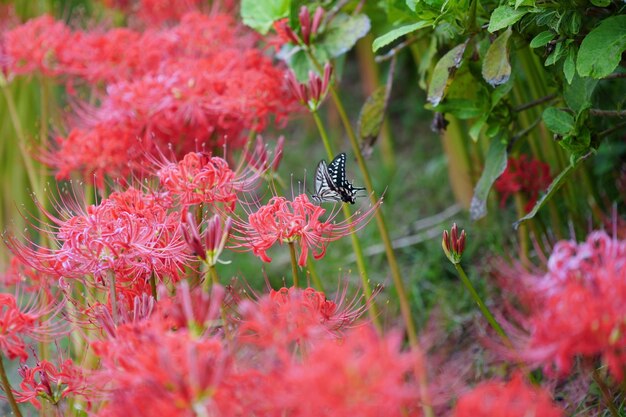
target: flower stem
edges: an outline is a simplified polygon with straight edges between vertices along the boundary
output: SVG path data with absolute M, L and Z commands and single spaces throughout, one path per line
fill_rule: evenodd
M 209 268 L 209 272 L 211 279 L 212 285 L 218 285 L 219 283 L 219 278 L 217 272 L 217 271 L 214 265 L 211 265 Z
M 508 336 L 492 314 L 489 309 L 484 303 L 459 263 L 455 263 L 455 267 L 463 283 L 471 295 L 476 304 L 477 304 L 483 315 L 487 320 L 491 326 L 498 334 L 503 340 L 508 347 L 512 346 L 511 342 Z
M 118 324 L 118 312 L 117 305 L 116 286 L 115 273 L 109 269 L 108 274 L 110 289 L 110 294 L 112 314 L 113 320 L 116 325 Z
M 156 278 L 154 272 L 152 272 L 149 281 L 150 284 L 152 297 L 153 297 L 156 302 L 157 299 L 156 282 Z
M 414 347 L 417 343 L 417 334 L 415 324 L 412 316 L 401 273 L 396 258 L 384 217 L 380 209 L 374 212 L 375 217 L 385 249 L 387 258 L 391 271 L 392 278 L 397 294 L 409 341 Z M 372 204 L 377 204 L 377 197 L 374 191 L 370 175 L 361 152 L 357 139 L 340 98 L 332 84 L 329 88 L 340 117 L 345 128 L 358 164 L 362 174 L 364 182 Z
M 368 275 L 364 260 L 363 252 L 358 238 L 354 232 L 354 229 L 350 226 L 351 231 L 350 236 L 363 289 L 366 299 L 371 300 L 372 296 L 372 292 Z M 319 115 L 317 112 L 312 112 L 312 114 L 317 126 L 329 159 L 332 160 L 334 153 L 328 135 Z M 368 309 L 368 313 L 372 322 L 378 331 L 382 334 L 382 325 L 380 322 L 378 311 L 376 304 L 372 301 Z M 346 220 L 351 223 L 351 217 L 352 215 L 348 206 L 342 204 L 342 209 Z
M 602 377 L 595 366 L 593 366 L 592 378 L 595 381 L 599 388 L 604 401 L 611 414 L 612 417 L 621 417 L 613 402 L 612 396 L 608 387 L 604 382 Z
M 293 286 L 295 287 L 299 287 L 298 269 L 296 253 L 295 247 L 295 243 L 293 242 L 289 242 L 288 245 L 290 250 L 291 264 L 292 268 Z
M 2 355 L 0 355 L 0 379 L 2 383 L 2 387 L 5 392 L 11 408 L 13 412 L 16 417 L 22 417 L 22 415 L 14 397 L 4 366 L 3 361 Z

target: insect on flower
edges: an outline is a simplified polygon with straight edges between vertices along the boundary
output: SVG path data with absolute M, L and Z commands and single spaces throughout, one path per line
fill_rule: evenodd
M 348 203 L 355 204 L 358 191 L 364 191 L 365 187 L 354 187 L 346 178 L 346 172 L 345 168 L 346 160 L 346 153 L 339 153 L 328 166 L 325 160 L 321 160 L 318 164 L 315 175 L 314 186 L 315 193 L 311 195 L 312 199 L 319 203 L 331 201 L 340 201 Z

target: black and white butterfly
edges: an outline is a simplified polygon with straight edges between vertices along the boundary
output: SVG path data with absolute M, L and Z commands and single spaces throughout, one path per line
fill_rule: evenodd
M 346 178 L 346 173 L 345 166 L 347 157 L 345 153 L 339 153 L 328 166 L 325 160 L 321 160 L 318 164 L 315 174 L 314 189 L 315 193 L 311 196 L 313 200 L 319 203 L 330 201 L 342 201 L 348 203 L 355 204 L 358 191 L 366 190 L 362 187 L 354 187 Z

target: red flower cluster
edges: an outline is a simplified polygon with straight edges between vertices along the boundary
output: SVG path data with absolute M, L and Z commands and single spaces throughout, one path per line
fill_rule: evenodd
M 124 175 L 144 172 L 146 156 L 171 144 L 179 156 L 207 145 L 208 149 L 227 143 L 230 150 L 243 144 L 244 130 L 263 130 L 273 116 L 279 121 L 289 114 L 293 102 L 284 85 L 283 71 L 273 66 L 272 62 L 254 47 L 256 38 L 235 24 L 230 16 L 217 14 L 209 16 L 192 13 L 184 15 L 177 26 L 159 30 L 149 29 L 141 32 L 125 29 L 86 32 L 74 31 L 48 16 L 38 17 L 2 35 L 9 74 L 17 75 L 39 71 L 47 75 L 66 77 L 70 83 L 78 80 L 94 85 L 100 105 L 76 104 L 76 116 L 67 135 L 55 138 L 56 146 L 42 159 L 57 170 L 58 178 L 66 178 L 73 171 L 81 171 L 90 182 L 96 173 L 100 186 L 103 175 Z M 103 83 L 106 87 L 104 92 L 96 88 Z M 120 53 L 120 45 L 124 45 L 124 53 Z
M 180 296 L 164 298 L 155 314 L 142 321 L 118 325 L 115 335 L 92 343 L 94 351 L 101 361 L 102 369 L 95 372 L 97 386 L 108 400 L 97 416 L 161 416 L 165 414 L 180 416 L 211 415 L 246 416 L 252 415 L 279 416 L 287 414 L 291 416 L 418 416 L 419 399 L 414 373 L 422 364 L 420 356 L 412 352 L 402 352 L 402 339 L 398 333 L 382 338 L 366 325 L 329 338 L 327 325 L 337 313 L 336 304 L 315 290 L 285 289 L 275 292 L 256 303 L 250 302 L 241 306 L 242 314 L 239 320 L 231 322 L 225 333 L 217 331 L 220 302 L 224 291 L 215 286 L 210 296 L 181 284 L 178 288 Z M 306 341 L 292 336 L 304 319 L 310 334 Z M 251 333 L 251 329 L 259 329 L 258 322 L 270 323 L 271 334 Z M 291 339 L 290 350 L 270 341 Z M 260 339 L 270 343 L 258 350 Z M 330 318 L 325 322 L 317 321 L 321 317 Z M 299 318 L 289 317 L 295 313 Z
M 510 382 L 492 381 L 482 383 L 460 398 L 452 416 L 457 417 L 526 417 L 530 416 L 537 417 L 560 417 L 564 415 L 564 411 L 552 403 L 549 393 L 538 387 L 532 387 L 525 383 L 521 375 L 516 375 Z
M 516 159 L 512 157 L 508 159 L 507 170 L 494 182 L 494 187 L 501 195 L 501 206 L 505 205 L 507 199 L 515 193 L 523 192 L 528 200 L 524 211 L 529 212 L 537 201 L 540 192 L 544 191 L 548 187 L 552 180 L 549 165 L 537 160 L 528 160 L 527 156 L 523 154 Z
M 527 317 L 521 317 L 522 324 L 527 328 L 529 335 L 522 339 L 521 356 L 534 364 L 543 365 L 548 372 L 555 372 L 560 375 L 569 373 L 576 357 L 581 356 L 591 358 L 602 357 L 614 377 L 621 380 L 626 364 L 626 306 L 623 301 L 626 296 L 626 242 L 613 239 L 604 232 L 591 232 L 585 242 L 562 241 L 556 244 L 548 261 L 548 271 L 544 274 L 531 274 L 512 271 L 512 280 L 522 280 L 524 285 L 512 286 L 520 299 L 533 301 L 525 304 L 529 311 Z
M 63 304 L 41 307 L 37 306 L 37 299 L 33 297 L 25 302 L 18 291 L 18 296 L 7 293 L 0 293 L 0 353 L 11 359 L 19 358 L 24 361 L 28 358 L 26 338 L 42 341 L 48 341 L 63 334 L 67 326 L 62 322 L 56 320 L 56 316 L 63 306 Z M 18 300 L 24 303 L 24 306 L 18 305 Z
M 378 206 L 374 206 L 364 213 L 356 212 L 353 217 L 342 222 L 333 222 L 337 212 L 332 213 L 326 220 L 322 220 L 322 216 L 326 213 L 325 209 L 310 202 L 306 194 L 297 195 L 292 202 L 283 197 L 274 197 L 265 205 L 261 207 L 254 213 L 250 214 L 247 221 L 234 221 L 235 229 L 240 233 L 234 237 L 241 242 L 239 246 L 252 250 L 254 254 L 266 262 L 272 262 L 267 252 L 274 244 L 297 243 L 300 247 L 300 254 L 298 260 L 298 265 L 302 266 L 306 265 L 309 250 L 311 250 L 315 259 L 323 258 L 328 243 L 337 240 L 354 232 L 367 224 L 369 217 Z
M 90 205 L 81 213 L 73 215 L 64 210 L 65 218 L 58 218 L 45 211 L 49 219 L 56 223 L 58 229 L 54 236 L 60 243 L 60 249 L 31 248 L 21 243 L 14 237 L 9 236 L 9 244 L 16 256 L 37 270 L 58 278 L 68 278 L 81 279 L 87 276 L 93 276 L 96 283 L 108 282 L 108 273 L 114 273 L 120 290 L 132 296 L 149 290 L 147 281 L 153 274 L 158 278 L 165 276 L 174 281 L 178 280 L 181 270 L 190 257 L 179 227 L 179 216 L 175 213 L 170 213 L 171 201 L 162 194 L 145 194 L 139 190 L 131 188 L 123 192 L 115 192 L 98 205 Z

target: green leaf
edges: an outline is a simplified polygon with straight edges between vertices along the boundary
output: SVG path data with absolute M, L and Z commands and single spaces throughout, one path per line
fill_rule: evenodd
M 594 6 L 601 7 L 606 7 L 610 5 L 611 4 L 611 0 L 591 0 L 591 2 Z
M 343 13 L 336 15 L 327 27 L 321 39 L 322 46 L 327 52 L 330 57 L 337 57 L 349 51 L 355 45 L 357 41 L 368 33 L 370 29 L 370 19 L 364 14 L 350 15 Z
M 589 152 L 591 143 L 591 133 L 587 127 L 583 125 L 576 133 L 576 135 L 568 135 L 563 138 L 558 144 L 562 147 L 575 157 L 577 157 L 586 153 Z
M 565 87 L 563 95 L 567 106 L 577 114 L 591 107 L 592 104 L 591 99 L 597 85 L 599 81 L 588 77 L 579 77 L 576 73 L 570 85 Z
M 521 19 L 524 15 L 528 13 L 528 9 L 516 9 L 509 6 L 503 5 L 495 9 L 492 14 L 489 22 L 488 31 L 492 33 L 506 27 L 512 25 Z
M 570 47 L 566 58 L 563 65 L 563 71 L 568 84 L 571 84 L 575 73 L 575 61 L 576 51 L 574 47 Z
M 419 21 L 419 22 L 399 27 L 390 31 L 385 34 L 378 37 L 373 41 L 372 48 L 374 52 L 377 52 L 379 49 L 388 45 L 404 35 L 414 32 L 425 27 L 430 26 L 430 23 L 426 21 Z
M 568 135 L 569 133 L 573 131 L 575 124 L 575 120 L 573 116 L 565 111 L 553 107 L 549 107 L 544 110 L 542 118 L 546 126 L 549 130 L 562 136 Z
M 619 15 L 605 19 L 583 39 L 579 49 L 577 60 L 577 67 L 578 73 L 582 76 L 588 76 L 599 79 L 605 77 L 613 72 L 620 62 L 622 53 L 626 48 L 626 15 Z
M 549 66 L 554 64 L 563 56 L 565 52 L 565 48 L 563 48 L 563 42 L 560 42 L 555 45 L 554 51 L 546 58 L 545 62 L 545 66 Z
M 537 213 L 552 196 L 563 184 L 565 179 L 580 162 L 589 156 L 591 152 L 574 160 L 556 177 L 553 180 L 547 189 L 545 194 L 539 198 L 530 212 L 512 224 L 516 230 L 520 224 L 535 217 Z
M 494 109 L 500 102 L 503 98 L 507 96 L 512 89 L 514 84 L 513 81 L 513 76 L 507 82 L 496 87 L 491 94 L 491 109 Z
M 458 45 L 444 55 L 437 63 L 433 71 L 433 75 L 428 90 L 427 98 L 429 102 L 436 106 L 440 103 L 444 96 L 445 92 L 450 80 L 456 71 L 456 69 L 460 66 L 467 43 L 467 41 L 462 44 Z
M 489 113 L 484 113 L 470 128 L 468 132 L 473 142 L 477 142 L 480 136 L 480 134 L 484 127 L 486 123 L 489 116 Z
M 274 22 L 289 15 L 290 5 L 290 0 L 242 0 L 241 5 L 241 16 L 244 24 L 254 29 L 262 34 L 266 34 L 269 30 Z
M 485 109 L 483 107 L 479 106 L 475 99 L 457 99 L 448 97 L 445 102 L 436 107 L 436 111 L 444 113 L 451 113 L 456 117 L 463 120 L 481 116 L 485 113 Z M 433 109 L 432 105 L 426 105 L 427 108 Z
M 536 48 L 544 46 L 547 44 L 556 37 L 555 33 L 549 30 L 542 32 L 538 34 L 531 40 L 530 45 L 531 48 Z
M 470 205 L 470 216 L 472 220 L 477 220 L 485 216 L 487 212 L 486 200 L 494 182 L 505 170 L 507 165 L 507 143 L 497 138 L 491 141 L 487 155 L 484 169 L 476 186 L 474 192 Z
M 385 112 L 387 101 L 387 96 L 386 85 L 381 85 L 372 93 L 365 102 L 360 112 L 358 120 L 358 136 L 362 143 L 366 143 L 371 144 L 378 136 L 384 120 Z
M 508 42 L 512 32 L 511 28 L 508 28 L 507 30 L 500 34 L 489 48 L 483 61 L 482 72 L 483 77 L 490 85 L 495 86 L 506 83 L 511 75 L 511 66 L 509 60 Z

